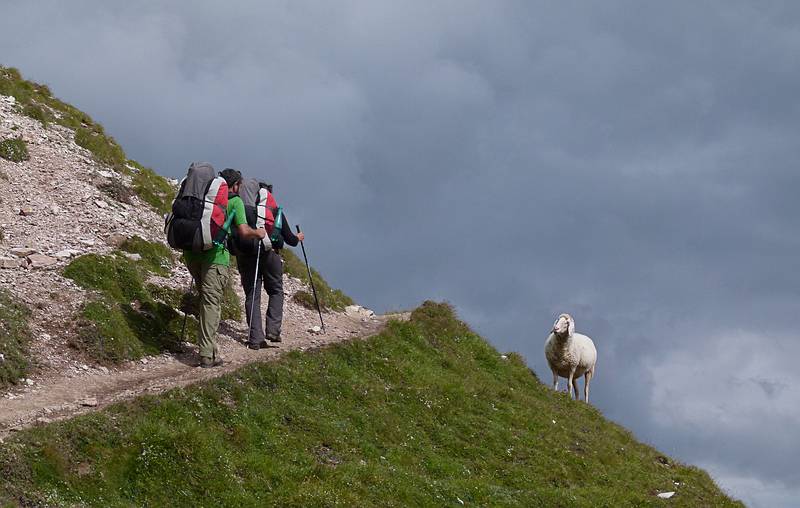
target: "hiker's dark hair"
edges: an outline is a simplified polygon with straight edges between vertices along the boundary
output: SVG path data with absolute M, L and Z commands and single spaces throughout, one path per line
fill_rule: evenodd
M 241 172 L 235 169 L 231 168 L 227 168 L 218 174 L 223 178 L 224 178 L 228 186 L 231 187 L 238 182 L 242 180 L 242 176 Z

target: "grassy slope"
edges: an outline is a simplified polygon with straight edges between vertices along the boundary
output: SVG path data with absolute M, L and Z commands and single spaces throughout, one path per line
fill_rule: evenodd
M 331 288 L 328 284 L 316 270 L 311 268 L 314 285 L 320 302 L 320 306 L 324 309 L 338 311 L 343 310 L 346 306 L 354 304 L 353 300 L 348 296 L 338 289 Z M 302 260 L 289 249 L 287 248 L 281 251 L 284 261 L 284 271 L 289 275 L 297 278 L 309 284 L 308 270 L 303 260 Z M 316 306 L 313 295 L 305 291 L 298 291 L 294 296 L 295 301 L 308 308 L 314 309 Z
M 539 383 L 516 354 L 505 359 L 456 319 L 447 305 L 427 303 L 414 312 L 410 323 L 394 323 L 380 336 L 307 353 L 293 353 L 274 363 L 253 365 L 209 383 L 114 406 L 101 412 L 21 432 L 0 448 L 0 500 L 13 504 L 132 506 L 264 506 L 460 506 L 459 499 L 467 505 L 524 506 L 742 506 L 725 497 L 703 471 L 676 463 L 637 441 L 626 430 L 605 420 L 593 407 L 570 400 Z M 656 499 L 655 492 L 677 489 L 678 495 L 669 501 Z
M 30 368 L 29 351 L 31 335 L 27 324 L 30 317 L 30 311 L 25 305 L 4 289 L 0 289 L 0 356 L 0 389 L 13 384 L 25 376 Z

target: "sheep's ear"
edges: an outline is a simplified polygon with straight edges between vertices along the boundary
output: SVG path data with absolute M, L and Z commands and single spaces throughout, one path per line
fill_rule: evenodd
M 575 324 L 574 320 L 570 316 L 568 319 L 568 333 L 570 336 L 574 334 L 575 330 Z

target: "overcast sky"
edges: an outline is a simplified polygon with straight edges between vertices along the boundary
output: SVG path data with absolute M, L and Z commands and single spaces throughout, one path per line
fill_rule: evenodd
M 0 0 L 0 64 L 13 66 L 102 122 L 132 158 L 176 178 L 196 159 L 270 180 L 290 219 L 307 231 L 309 258 L 331 282 L 375 310 L 409 308 L 428 298 L 450 300 L 463 318 L 503 351 L 519 350 L 545 382 L 551 378 L 541 348 L 557 313 L 572 312 L 579 331 L 592 336 L 600 353 L 592 400 L 607 416 L 633 430 L 639 438 L 680 459 L 707 468 L 726 490 L 755 507 L 795 506 L 800 496 L 800 358 L 799 173 L 800 5 L 796 2 L 665 2 L 411 1 L 137 2 Z

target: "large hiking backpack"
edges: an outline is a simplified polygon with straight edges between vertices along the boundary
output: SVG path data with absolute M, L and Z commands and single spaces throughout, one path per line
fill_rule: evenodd
M 233 228 L 229 244 L 229 248 L 234 255 L 257 255 L 260 243 L 264 250 L 268 250 L 272 247 L 269 237 L 273 232 L 274 226 L 274 213 L 277 206 L 274 199 L 267 188 L 254 179 L 243 179 L 239 189 L 239 196 L 243 201 L 248 225 L 254 229 L 262 228 L 266 229 L 268 236 L 260 242 L 256 239 L 245 240 L 239 237 L 237 229 Z
M 172 204 L 172 211 L 165 220 L 165 231 L 169 245 L 177 249 L 199 252 L 211 249 L 216 244 L 224 242 L 226 234 L 224 226 L 228 202 L 228 186 L 224 179 L 216 175 L 214 168 L 207 162 L 195 162 L 190 165 L 187 175 L 180 183 L 179 190 Z

